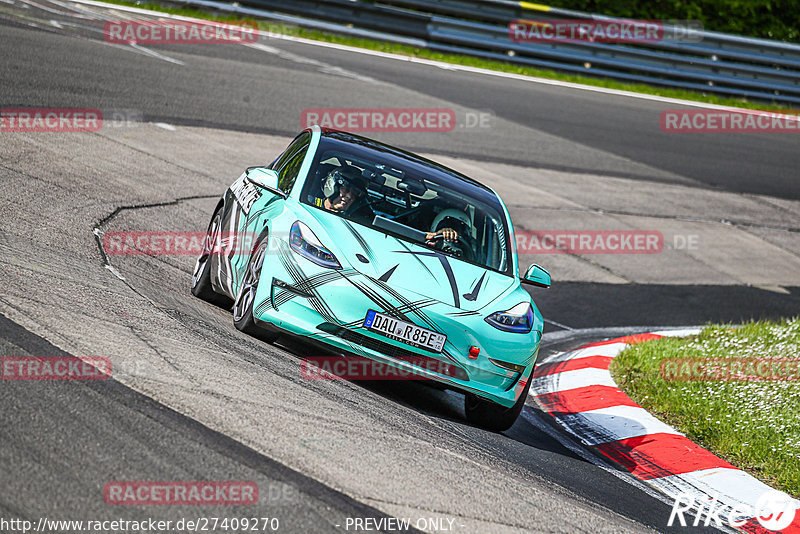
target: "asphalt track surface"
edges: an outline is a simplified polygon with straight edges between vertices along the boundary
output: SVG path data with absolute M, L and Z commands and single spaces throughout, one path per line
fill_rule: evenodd
M 466 426 L 458 395 L 407 383 L 310 383 L 298 377 L 298 356 L 312 350 L 295 341 L 269 347 L 234 331 L 229 313 L 193 299 L 186 290 L 192 258 L 115 258 L 124 283 L 105 269 L 89 230 L 120 206 L 131 206 L 107 221 L 107 229 L 202 228 L 231 175 L 224 151 L 243 151 L 249 165 L 261 152 L 247 143 L 264 142 L 264 162 L 300 128 L 300 111 L 314 107 L 445 107 L 492 112 L 495 128 L 444 135 L 381 134 L 381 139 L 429 154 L 683 188 L 687 191 L 770 197 L 773 204 L 800 199 L 800 153 L 793 135 L 670 136 L 657 130 L 659 112 L 674 105 L 481 76 L 279 40 L 262 41 L 261 46 L 148 46 L 157 54 L 102 44 L 96 34 L 97 20 L 77 20 L 68 5 L 4 3 L 0 23 L 0 104 L 4 107 L 81 107 L 128 111 L 139 120 L 185 127 L 191 136 L 174 146 L 176 165 L 169 146 L 155 148 L 138 139 L 81 137 L 76 141 L 40 137 L 0 138 L 0 168 L 6 188 L 1 219 L 3 257 L 0 334 L 3 355 L 113 354 L 121 364 L 119 380 L 91 384 L 3 383 L 0 392 L 2 449 L 0 507 L 1 517 L 76 519 L 277 516 L 284 532 L 343 532 L 347 517 L 453 517 L 456 532 L 580 532 L 664 531 L 671 506 L 635 487 L 622 475 L 592 462 L 530 402 L 517 425 L 501 435 Z M 637 331 L 637 325 L 687 325 L 796 314 L 800 308 L 799 284 L 782 284 L 779 292 L 744 284 L 608 283 L 577 279 L 533 294 L 550 322 L 543 352 L 545 356 L 591 339 Z M 263 492 L 256 509 L 110 507 L 102 499 L 103 484 L 115 480 L 254 480 Z M 571 328 L 630 327 L 585 333 L 561 329 L 555 323 Z M 143 346 L 149 352 L 139 369 L 133 357 Z M 158 129 L 147 129 L 142 137 L 158 138 Z M 112 174 L 117 164 L 127 175 Z

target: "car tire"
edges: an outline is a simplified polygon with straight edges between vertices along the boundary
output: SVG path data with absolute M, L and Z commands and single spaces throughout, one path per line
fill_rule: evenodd
M 532 376 L 528 381 L 522 393 L 516 403 L 511 407 L 506 407 L 479 397 L 469 393 L 465 395 L 465 401 L 464 405 L 467 421 L 472 424 L 490 431 L 499 432 L 507 430 L 514 424 L 523 409 L 528 393 L 532 379 Z
M 203 242 L 203 248 L 201 253 L 196 262 L 192 277 L 191 286 L 191 293 L 195 296 L 203 300 L 225 308 L 230 308 L 233 302 L 227 295 L 223 295 L 218 293 L 213 289 L 211 281 L 211 261 L 215 250 L 220 250 L 220 231 L 223 208 L 220 206 L 212 217 Z
M 253 306 L 262 268 L 268 251 L 268 240 L 264 236 L 256 246 L 247 265 L 242 282 L 233 306 L 234 325 L 239 330 L 267 342 L 271 343 L 277 340 L 280 334 L 266 326 L 258 325 L 253 316 Z

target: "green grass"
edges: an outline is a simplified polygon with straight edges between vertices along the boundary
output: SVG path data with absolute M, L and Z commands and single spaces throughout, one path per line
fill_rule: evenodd
M 286 35 L 362 48 L 461 65 L 517 74 L 647 94 L 728 106 L 795 114 L 796 110 L 778 103 L 770 104 L 750 101 L 743 98 L 731 98 L 698 92 L 668 88 L 644 84 L 623 83 L 612 79 L 571 74 L 517 65 L 501 61 L 487 60 L 465 55 L 440 53 L 425 49 L 394 43 L 360 38 L 274 23 L 269 21 L 256 19 L 260 29 L 277 34 Z M 102 0 L 108 3 L 136 7 L 178 15 L 218 21 L 228 21 L 243 20 L 241 15 L 207 12 L 196 9 L 171 7 L 151 2 L 139 2 L 124 0 Z
M 613 360 L 611 371 L 618 385 L 636 402 L 698 443 L 734 465 L 749 472 L 766 483 L 796 497 L 800 496 L 800 380 L 728 381 L 666 381 L 660 374 L 660 361 L 666 358 L 774 358 L 800 360 L 800 317 L 780 322 L 754 322 L 735 328 L 723 325 L 713 325 L 705 328 L 700 335 L 688 338 L 664 338 L 630 347 Z

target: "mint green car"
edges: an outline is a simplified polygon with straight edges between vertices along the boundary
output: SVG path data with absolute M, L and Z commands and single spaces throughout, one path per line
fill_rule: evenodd
M 465 414 L 470 423 L 496 431 L 508 429 L 520 414 L 528 392 L 543 330 L 543 318 L 521 283 L 549 287 L 551 275 L 535 264 L 520 278 L 512 224 L 504 203 L 493 190 L 448 168 L 405 151 L 360 136 L 313 127 L 303 131 L 270 166 L 249 168 L 226 190 L 211 219 L 203 249 L 192 278 L 192 294 L 220 305 L 232 306 L 236 328 L 271 342 L 285 334 L 304 337 L 345 358 L 368 359 L 465 394 Z

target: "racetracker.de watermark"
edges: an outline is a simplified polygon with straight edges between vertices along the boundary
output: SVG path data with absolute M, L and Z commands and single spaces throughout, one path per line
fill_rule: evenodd
M 345 358 L 338 356 L 304 357 L 300 363 L 301 377 L 308 380 L 346 380 L 355 381 L 362 380 L 371 381 L 394 380 L 427 380 L 427 378 L 408 368 L 399 368 L 369 359 L 352 356 Z M 409 358 L 408 363 L 422 370 L 438 374 L 451 376 L 455 374 L 455 367 L 446 362 L 428 358 L 421 357 L 417 359 Z
M 515 232 L 516 245 L 519 254 L 651 254 L 660 253 L 664 247 L 664 238 L 662 232 L 647 230 L 534 230 L 529 231 L 521 230 Z
M 676 110 L 663 110 L 660 115 L 660 124 L 661 130 L 667 133 L 800 133 L 800 116 L 790 114 L 751 110 Z
M 301 112 L 301 128 L 307 128 L 315 125 L 325 128 L 355 132 L 419 132 L 443 133 L 456 131 L 488 129 L 492 127 L 495 115 L 489 111 L 467 111 L 458 115 L 453 109 L 445 108 L 309 108 Z
M 31 381 L 38 380 L 105 380 L 111 376 L 112 368 L 110 359 L 106 357 L 39 356 L 5 356 L 0 359 L 0 371 L 3 380 Z
M 131 127 L 143 123 L 143 115 L 139 110 L 123 109 L 112 109 L 104 110 L 93 108 L 1 108 L 0 113 L 0 133 L 55 133 L 96 132 L 102 129 Z
M 171 482 L 135 481 L 119 481 L 106 483 L 103 492 L 105 502 L 110 505 L 251 505 L 257 503 L 259 499 L 259 488 L 256 483 L 248 481 L 175 481 Z
M 105 42 L 116 44 L 212 44 L 235 43 L 250 43 L 258 41 L 259 36 L 258 27 L 255 21 L 249 20 L 233 21 L 224 23 L 208 21 L 149 20 L 118 20 L 105 22 L 103 33 Z
M 103 127 L 103 113 L 98 109 L 72 108 L 1 108 L 0 113 L 0 132 L 97 132 Z
M 702 23 L 695 21 L 627 20 L 545 19 L 538 20 L 519 19 L 510 21 L 507 34 L 512 42 L 519 43 L 652 43 L 667 41 L 687 41 L 696 42 L 702 40 Z
M 223 232 L 217 235 L 215 241 L 208 240 L 207 232 L 193 231 L 113 231 L 103 234 L 103 249 L 107 255 L 147 255 L 151 256 L 168 255 L 181 255 L 198 256 L 204 253 L 211 255 L 251 254 L 257 242 L 258 235 L 250 232 Z
M 669 381 L 793 381 L 800 380 L 800 359 L 762 358 L 670 358 L 660 361 L 660 374 L 663 379 Z

